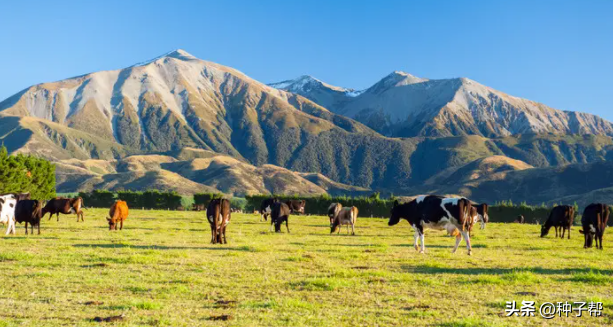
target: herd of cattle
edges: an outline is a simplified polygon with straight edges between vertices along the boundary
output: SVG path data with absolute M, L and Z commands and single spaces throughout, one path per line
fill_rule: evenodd
M 388 226 L 397 225 L 401 219 L 407 220 L 414 230 L 414 246 L 420 253 L 425 253 L 424 229 L 446 230 L 450 236 L 455 236 L 456 240 L 453 253 L 464 238 L 469 256 L 472 252 L 470 236 L 474 224 L 479 223 L 482 230 L 489 220 L 488 204 L 476 204 L 465 198 L 447 198 L 435 195 L 429 195 L 418 197 L 401 205 L 396 200 L 391 210 Z M 77 222 L 84 221 L 83 207 L 84 203 L 82 197 L 70 198 L 58 197 L 45 202 L 30 199 L 29 193 L 12 193 L 0 195 L 0 223 L 8 225 L 6 235 L 15 233 L 15 224 L 25 222 L 26 235 L 30 224 L 32 235 L 36 226 L 40 235 L 40 221 L 49 212 L 49 220 L 55 214 L 59 222 L 59 214 L 77 214 Z M 610 212 L 609 206 L 605 204 L 591 204 L 585 208 L 581 220 L 583 229 L 579 232 L 584 235 L 584 248 L 591 248 L 594 240 L 598 249 L 603 249 L 602 240 Z M 281 232 L 281 226 L 284 222 L 289 233 L 289 215 L 294 214 L 305 214 L 306 200 L 291 200 L 284 202 L 276 198 L 263 200 L 259 211 L 262 221 L 267 221 L 270 215 L 271 229 Z M 211 244 L 226 244 L 226 230 L 231 218 L 232 208 L 228 199 L 212 199 L 207 207 L 206 216 L 211 228 Z M 561 205 L 552 209 L 547 220 L 541 227 L 541 237 L 545 237 L 553 226 L 557 236 L 563 238 L 567 230 L 569 239 L 576 212 L 573 206 Z M 355 227 L 359 210 L 355 207 L 345 207 L 340 203 L 332 203 L 327 210 L 330 223 L 330 233 L 340 232 L 343 225 L 347 227 L 347 234 L 351 226 L 351 234 L 355 236 Z M 110 229 L 121 230 L 128 215 L 128 204 L 124 201 L 118 200 L 111 206 L 107 220 Z M 521 215 L 516 222 L 523 223 L 524 219 Z

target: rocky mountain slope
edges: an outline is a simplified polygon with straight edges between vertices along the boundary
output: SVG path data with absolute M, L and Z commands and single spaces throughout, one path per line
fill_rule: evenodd
M 488 137 L 499 137 L 518 134 L 543 133 L 613 135 L 613 124 L 597 116 L 584 113 L 557 110 L 540 103 L 511 96 L 466 78 L 459 78 L 435 80 L 419 78 L 404 72 L 396 71 L 387 76 L 369 88 L 359 92 L 339 92 L 345 89 L 328 85 L 322 82 L 316 83 L 303 83 L 303 78 L 270 85 L 301 95 L 314 101 L 337 113 L 356 119 L 384 135 L 398 137 L 431 136 L 437 137 L 467 135 L 480 135 Z

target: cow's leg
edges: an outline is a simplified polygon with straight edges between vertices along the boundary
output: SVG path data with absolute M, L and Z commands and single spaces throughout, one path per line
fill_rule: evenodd
M 470 239 L 470 237 L 466 231 L 461 231 L 463 237 L 464 237 L 467 247 L 468 251 L 468 255 L 471 255 L 472 253 L 472 249 Z
M 566 229 L 563 227 L 561 227 L 561 234 L 560 238 L 563 239 L 565 234 Z
M 421 249 L 420 253 L 425 253 L 425 236 L 423 230 L 424 229 L 420 230 L 420 235 Z
M 40 235 L 40 220 L 37 225 L 38 231 L 38 235 Z
M 226 233 L 226 231 L 227 225 L 224 225 L 222 230 L 223 240 L 223 244 L 227 244 Z
M 414 247 L 416 251 L 419 250 L 418 245 L 418 243 L 419 233 L 417 228 L 416 225 L 413 225 L 414 231 L 415 231 L 414 236 Z
M 462 237 L 462 236 L 459 232 L 456 236 L 456 240 L 454 248 L 452 251 L 452 253 L 455 253 L 457 250 L 461 241 Z
M 57 220 L 59 223 L 59 212 L 57 212 L 56 216 L 57 214 Z
M 120 223 L 120 230 L 124 229 L 123 228 L 123 220 L 121 220 Z
M 596 236 L 596 239 L 600 240 L 599 241 L 599 249 L 602 250 L 603 248 L 602 242 L 604 231 L 599 232 Z
M 288 219 L 285 220 L 286 224 L 286 228 L 288 233 L 290 233 L 290 231 L 288 223 Z
M 354 224 L 353 222 L 351 226 L 352 231 L 352 235 L 355 235 Z
M 25 234 L 28 235 L 28 223 L 26 220 L 25 225 Z M 32 235 L 33 233 L 33 226 L 32 228 Z

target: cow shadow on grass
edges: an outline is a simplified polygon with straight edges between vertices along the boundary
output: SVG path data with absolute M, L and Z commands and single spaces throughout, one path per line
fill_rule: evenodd
M 401 269 L 407 272 L 419 274 L 446 274 L 469 275 L 499 275 L 515 273 L 519 271 L 522 272 L 528 272 L 540 275 L 568 275 L 584 273 L 592 273 L 609 275 L 613 273 L 613 270 L 607 269 L 581 268 L 572 268 L 554 269 L 539 267 L 502 268 L 481 268 L 477 267 L 473 268 L 458 268 L 436 267 L 422 265 L 422 266 L 401 265 Z
M 246 252 L 253 252 L 250 248 L 242 246 L 243 247 L 233 247 L 223 246 L 219 247 L 213 246 L 200 246 L 202 247 L 194 246 L 174 246 L 152 245 L 138 245 L 116 244 L 74 244 L 73 247 L 82 248 L 104 248 L 108 249 L 115 248 L 127 248 L 149 250 L 217 250 L 237 251 Z
M 430 245 L 426 244 L 426 250 L 429 248 L 453 249 L 454 244 L 446 245 L 434 245 L 436 244 Z M 403 247 L 414 248 L 414 244 L 395 244 L 392 246 L 399 247 Z M 471 246 L 473 249 L 478 248 L 486 248 L 489 246 L 482 244 L 476 244 Z M 458 246 L 458 251 L 461 249 L 466 249 L 466 248 L 465 244 L 461 243 L 460 244 L 459 248 Z

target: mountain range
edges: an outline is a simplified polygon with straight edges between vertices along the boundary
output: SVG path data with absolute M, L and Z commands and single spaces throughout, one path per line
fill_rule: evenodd
M 0 139 L 11 152 L 31 153 L 57 162 L 58 190 L 63 192 L 103 188 L 112 190 L 158 188 L 190 193 L 215 190 L 235 194 L 265 193 L 336 194 L 367 194 L 375 190 L 408 195 L 426 191 L 460 194 L 493 201 L 506 199 L 549 202 L 597 191 L 596 185 L 573 193 L 572 184 L 563 191 L 532 198 L 519 191 L 481 192 L 512 181 L 536 178 L 530 174 L 550 176 L 567 164 L 588 175 L 592 169 L 602 174 L 601 164 L 613 155 L 613 124 L 595 115 L 557 110 L 536 102 L 507 95 L 466 78 L 431 80 L 396 71 L 363 91 L 329 85 L 309 76 L 265 85 L 232 68 L 201 60 L 182 50 L 175 50 L 164 55 L 120 70 L 96 72 L 59 81 L 34 85 L 0 102 Z M 613 186 L 601 183 L 602 189 Z

